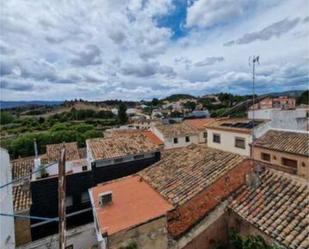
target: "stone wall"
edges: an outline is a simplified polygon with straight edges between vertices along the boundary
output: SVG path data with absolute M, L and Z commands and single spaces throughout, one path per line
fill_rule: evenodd
M 166 217 L 165 216 L 158 218 L 127 230 L 124 230 L 112 235 L 108 236 L 108 249 L 118 249 L 127 246 L 131 242 L 135 242 L 139 249 L 147 248 L 156 249 L 167 249 L 167 238 L 166 221 Z
M 32 238 L 31 237 L 30 220 L 28 219 L 16 219 L 14 220 L 15 224 L 15 238 L 16 246 L 18 246 L 26 243 L 31 242 Z M 25 211 L 25 212 L 18 213 L 18 215 L 22 215 L 29 216 L 29 211 Z

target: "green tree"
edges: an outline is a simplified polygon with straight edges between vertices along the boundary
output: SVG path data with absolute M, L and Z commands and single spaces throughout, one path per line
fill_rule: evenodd
M 153 106 L 158 106 L 159 104 L 159 100 L 157 98 L 153 98 L 151 104 Z
M 0 111 L 0 124 L 8 124 L 13 122 L 14 120 L 14 118 L 9 112 L 5 111 Z
M 121 102 L 118 107 L 118 119 L 121 124 L 125 124 L 128 120 L 128 117 L 126 112 L 127 108 L 127 106 L 122 102 Z
M 191 101 L 187 101 L 187 102 L 183 104 L 185 108 L 186 108 L 192 111 L 196 108 L 196 103 Z
M 298 104 L 304 104 L 309 105 L 309 90 L 304 91 L 298 98 L 297 101 Z

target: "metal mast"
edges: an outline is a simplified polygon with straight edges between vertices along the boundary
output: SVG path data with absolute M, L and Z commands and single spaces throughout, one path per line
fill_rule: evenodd
M 253 56 L 252 59 L 252 100 L 253 104 L 252 115 L 252 139 L 251 154 L 251 158 L 254 162 L 254 148 L 255 136 L 254 132 L 255 122 L 255 87 L 255 66 L 257 62 L 259 65 L 259 56 Z M 251 63 L 251 58 L 249 58 L 249 63 Z

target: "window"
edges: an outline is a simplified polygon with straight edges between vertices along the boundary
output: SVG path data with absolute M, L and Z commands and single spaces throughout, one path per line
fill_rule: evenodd
M 85 166 L 82 166 L 82 171 L 86 171 L 87 169 L 87 165 L 83 165 Z
M 297 161 L 295 160 L 290 159 L 286 158 L 282 158 L 282 165 L 286 165 L 285 166 L 297 168 Z
M 86 203 L 90 201 L 89 193 L 87 192 L 82 192 L 81 197 L 81 203 Z
M 188 136 L 186 136 L 185 139 L 186 142 L 190 142 L 190 137 Z
M 173 142 L 174 140 L 174 144 L 177 144 L 178 142 L 178 138 L 174 138 Z
M 213 134 L 213 142 L 216 143 L 221 143 L 221 136 L 218 134 Z
M 245 149 L 245 139 L 244 138 L 236 137 L 235 140 L 235 147 L 243 149 Z
M 116 163 L 119 163 L 123 161 L 123 158 L 116 158 L 118 159 L 114 159 L 115 164 Z
M 270 154 L 265 153 L 261 153 L 261 159 L 265 161 L 270 161 Z
M 144 155 L 135 155 L 134 158 L 136 160 L 145 158 L 144 157 Z
M 203 135 L 204 138 L 207 138 L 207 134 L 208 136 L 207 132 L 204 132 Z
M 73 200 L 72 196 L 66 196 L 65 203 L 66 207 L 70 207 L 73 206 Z

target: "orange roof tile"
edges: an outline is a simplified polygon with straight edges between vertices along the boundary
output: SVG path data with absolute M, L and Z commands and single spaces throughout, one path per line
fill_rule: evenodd
M 153 132 L 149 131 L 142 131 L 142 134 L 149 138 L 152 142 L 158 145 L 162 145 L 164 144 L 162 140 L 157 137 Z
M 213 118 L 203 118 L 201 119 L 188 119 L 184 121 L 187 124 L 194 128 L 199 129 L 197 130 L 202 130 L 206 128 L 205 126 L 210 124 L 216 120 Z
M 127 229 L 146 222 L 150 220 L 164 215 L 169 211 L 173 209 L 173 206 L 169 203 L 158 193 L 153 189 L 144 181 L 140 177 L 135 175 L 136 176 L 131 176 L 120 179 L 97 186 L 91 189 L 92 198 L 95 204 L 97 221 L 102 233 L 106 232 L 110 235 L 118 232 L 124 229 Z M 101 192 L 112 191 L 112 203 L 101 208 L 98 203 L 98 196 Z

